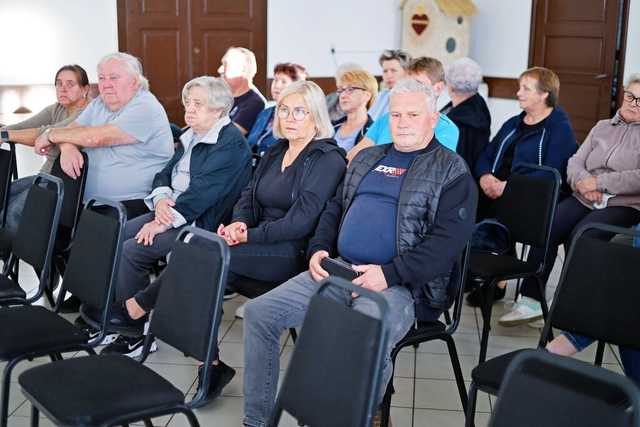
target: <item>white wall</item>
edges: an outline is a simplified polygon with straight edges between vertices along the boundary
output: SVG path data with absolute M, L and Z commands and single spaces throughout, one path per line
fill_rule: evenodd
M 334 76 L 336 65 L 345 62 L 357 62 L 373 73 L 380 74 L 380 69 L 377 61 L 382 50 L 386 48 L 398 48 L 400 44 L 400 24 L 401 18 L 398 0 L 328 0 L 318 1 L 296 0 L 268 0 L 268 44 L 267 61 L 268 75 L 272 76 L 272 69 L 276 63 L 289 61 L 298 62 L 306 66 L 312 76 L 319 77 Z M 331 47 L 336 49 L 336 55 L 331 54 Z
M 0 68 L 0 81 L 3 85 L 20 84 L 52 84 L 54 72 L 62 65 L 68 63 L 77 63 L 87 70 L 91 81 L 96 81 L 95 67 L 99 58 L 107 53 L 117 50 L 117 21 L 116 0 L 0 0 L 0 10 L 2 34 L 0 38 L 0 49 L 3 59 Z
M 625 63 L 624 76 L 625 81 L 632 73 L 640 73 L 640 0 L 631 0 L 628 21 L 628 31 L 626 43 Z

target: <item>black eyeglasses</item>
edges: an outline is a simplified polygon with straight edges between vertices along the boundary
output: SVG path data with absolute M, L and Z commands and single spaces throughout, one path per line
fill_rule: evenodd
M 344 87 L 341 87 L 336 89 L 337 94 L 340 95 L 343 93 L 350 94 L 354 92 L 356 90 L 366 90 L 365 88 L 353 86 L 348 86 Z
M 640 107 L 640 97 L 636 97 L 632 92 L 628 91 L 624 91 L 624 99 L 628 102 L 632 104 L 636 103 L 635 104 L 636 107 Z

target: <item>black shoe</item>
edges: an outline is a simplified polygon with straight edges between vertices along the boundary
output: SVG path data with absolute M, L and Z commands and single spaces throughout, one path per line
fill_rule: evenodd
M 95 338 L 100 334 L 100 330 L 97 328 L 95 328 L 89 324 L 80 316 L 74 321 L 74 325 L 83 331 L 89 336 L 89 340 L 93 340 Z M 107 333 L 103 339 L 98 345 L 108 345 L 114 342 L 118 338 L 119 334 L 117 333 Z
M 138 360 L 141 357 L 144 345 L 145 336 L 133 337 L 127 337 L 121 334 L 115 341 L 105 347 L 100 354 L 121 354 Z M 157 344 L 154 339 L 152 342 L 150 349 L 150 353 L 157 351 Z
M 59 311 L 61 313 L 75 313 L 79 312 L 79 307 L 80 309 L 81 302 L 78 298 L 73 295 L 70 296 L 70 297 L 61 303 Z
M 236 372 L 235 370 L 219 360 L 217 365 L 212 365 L 210 371 L 210 381 L 208 391 L 204 401 L 202 404 L 206 403 L 218 397 L 221 393 L 223 389 L 233 378 Z M 197 389 L 200 389 L 204 380 L 203 376 L 204 370 L 203 366 L 198 367 L 198 384 Z
M 467 295 L 466 300 L 468 305 L 472 307 L 481 307 L 481 291 L 486 298 L 489 289 L 485 286 L 480 286 Z M 496 286 L 494 293 L 493 300 L 492 304 L 504 298 L 506 292 L 506 288 L 501 288 Z

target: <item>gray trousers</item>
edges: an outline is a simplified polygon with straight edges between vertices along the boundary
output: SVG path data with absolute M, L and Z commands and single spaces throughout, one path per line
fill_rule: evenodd
M 309 304 L 310 299 L 317 289 L 317 284 L 307 271 L 299 274 L 271 291 L 248 302 L 245 307 L 244 318 L 244 356 L 245 360 L 244 381 L 244 403 L 245 417 L 243 421 L 246 426 L 257 427 L 266 426 L 275 402 L 279 371 L 279 340 L 282 333 L 289 328 L 301 326 Z M 414 301 L 409 289 L 398 286 L 387 289 L 381 293 L 389 305 L 389 315 L 387 319 L 389 338 L 384 363 L 382 384 L 378 398 L 378 404 L 382 401 L 386 386 L 392 375 L 390 355 L 397 342 L 403 338 L 415 321 Z M 378 308 L 373 301 L 365 298 L 356 298 L 353 302 L 353 309 L 377 317 L 379 312 Z M 333 287 L 326 290 L 327 294 L 342 300 L 346 297 L 340 289 Z

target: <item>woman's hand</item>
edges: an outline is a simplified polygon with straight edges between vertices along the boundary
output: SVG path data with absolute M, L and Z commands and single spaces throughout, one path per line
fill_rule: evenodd
M 501 181 L 491 174 L 485 174 L 480 178 L 479 183 L 482 190 L 486 196 L 492 199 L 496 199 L 500 197 L 503 193 L 506 186 L 506 181 Z
M 35 153 L 42 156 L 47 155 L 49 151 L 53 146 L 48 138 L 48 133 L 44 132 L 37 137 L 34 144 L 34 149 Z
M 172 226 L 174 219 L 174 215 L 171 209 L 176 204 L 173 200 L 169 198 L 159 200 L 155 207 L 155 221 L 159 224 L 164 225 L 168 227 Z
M 233 246 L 238 244 L 247 242 L 247 225 L 243 222 L 238 221 L 226 226 L 221 224 L 216 232 L 219 236 L 223 237 L 229 246 Z
M 593 204 L 597 204 L 602 203 L 603 197 L 603 193 L 598 191 L 593 191 L 582 194 L 584 198 L 593 203 Z
M 589 176 L 577 182 L 575 186 L 577 191 L 582 195 L 586 197 L 587 192 L 588 193 L 597 191 L 597 178 L 593 176 Z
M 138 244 L 142 244 L 146 246 L 152 245 L 154 240 L 155 236 L 162 233 L 168 229 L 168 227 L 162 224 L 159 224 L 154 220 L 145 224 L 136 235 L 135 238 Z

